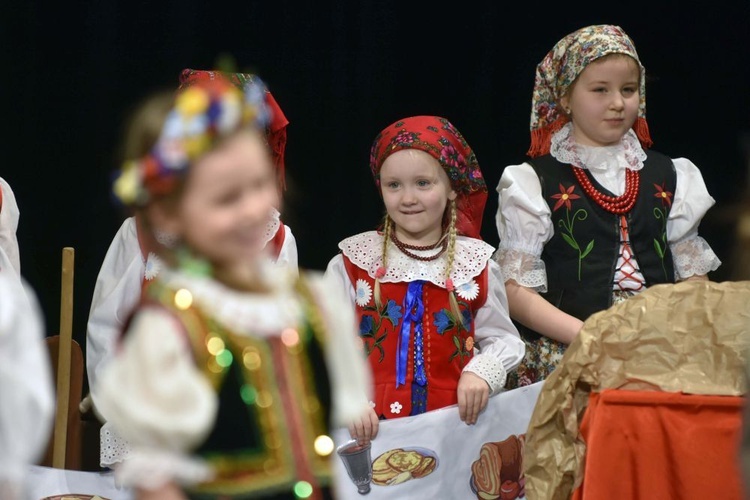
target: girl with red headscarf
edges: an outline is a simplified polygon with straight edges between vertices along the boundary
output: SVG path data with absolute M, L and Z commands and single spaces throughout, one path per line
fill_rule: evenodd
M 353 307 L 335 283 L 327 282 L 322 273 L 305 270 L 293 273 L 269 261 L 266 237 L 269 210 L 280 203 L 276 173 L 263 131 L 270 117 L 261 80 L 247 82 L 241 90 L 223 78 L 197 82 L 173 96 L 162 118 L 161 134 L 147 155 L 125 162 L 112 188 L 120 202 L 141 210 L 145 227 L 170 232 L 180 237 L 180 246 L 158 250 L 165 264 L 158 276 L 148 282 L 134 311 L 127 317 L 111 361 L 104 367 L 92 391 L 96 412 L 131 446 L 131 453 L 115 467 L 115 477 L 135 490 L 137 500 L 262 498 L 323 500 L 330 497 L 332 439 L 328 435 L 328 427 L 344 425 L 367 411 L 368 372 L 356 343 Z
M 370 415 L 350 426 L 352 436 L 364 443 L 376 435 L 378 420 L 403 417 L 458 404 L 461 420 L 473 425 L 492 394 L 503 388 L 508 373 L 516 367 L 524 353 L 523 343 L 509 317 L 506 296 L 498 265 L 491 258 L 494 248 L 480 239 L 480 231 L 487 190 L 476 156 L 458 130 L 445 118 L 434 116 L 412 116 L 389 125 L 375 138 L 370 157 L 370 167 L 387 211 L 381 228 L 344 239 L 339 244 L 340 253 L 330 261 L 326 273 L 338 278 L 356 306 L 360 337 L 374 375 L 374 398 Z
M 128 217 L 121 226 L 110 245 L 97 277 L 87 327 L 87 345 L 86 352 L 89 387 L 94 387 L 100 372 L 113 355 L 115 342 L 131 309 L 135 306 L 141 294 L 141 289 L 158 275 L 164 264 L 159 257 L 159 246 L 171 247 L 178 243 L 168 233 L 155 233 L 144 226 L 142 216 L 136 211 L 136 215 Z M 161 120 L 153 118 L 163 116 L 163 107 L 171 102 L 171 91 L 166 96 L 156 95 L 144 101 L 134 114 L 124 145 L 126 159 L 138 158 L 146 154 L 161 131 Z M 279 189 L 285 188 L 285 172 L 284 157 L 288 121 L 271 92 L 265 89 L 264 100 L 270 113 L 270 120 L 265 129 L 265 138 L 272 156 Z M 276 264 L 297 272 L 298 263 L 296 241 L 290 228 L 281 221 L 279 211 L 275 208 L 270 211 L 265 236 L 268 250 Z M 194 85 L 223 78 L 239 89 L 258 78 L 251 74 L 185 69 L 180 74 L 178 92 Z M 129 454 L 129 446 L 106 423 L 101 432 L 100 463 L 102 467 L 112 467 Z

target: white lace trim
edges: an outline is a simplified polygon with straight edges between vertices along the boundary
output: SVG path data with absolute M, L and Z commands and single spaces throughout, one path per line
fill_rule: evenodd
M 507 372 L 501 361 L 489 355 L 484 355 L 480 353 L 474 356 L 462 371 L 468 371 L 474 373 L 484 379 L 490 385 L 490 394 L 495 394 L 501 390 L 505 385 L 507 377 Z
M 448 261 L 446 254 L 441 255 L 438 259 L 426 262 L 415 260 L 400 252 L 393 243 L 389 241 L 388 254 L 388 265 L 385 276 L 380 281 L 384 283 L 401 282 L 410 282 L 418 280 L 424 280 L 445 288 L 446 273 Z M 481 240 L 467 237 L 459 236 L 456 240 L 454 260 L 450 276 L 455 286 L 467 283 L 483 271 L 494 250 L 492 246 Z M 375 231 L 368 231 L 345 239 L 338 244 L 339 248 L 354 265 L 368 272 L 369 277 L 375 278 L 376 272 L 382 265 L 382 250 L 383 236 Z M 415 252 L 427 255 L 435 251 Z
M 500 248 L 494 257 L 500 266 L 503 276 L 506 281 L 511 279 L 523 287 L 534 289 L 538 292 L 543 293 L 547 291 L 547 282 L 546 267 L 544 261 L 538 256 L 519 250 L 507 248 L 508 249 Z
M 264 235 L 264 242 L 267 243 L 273 239 L 281 225 L 280 217 L 280 213 L 276 208 L 272 208 L 270 219 L 267 224 Z
M 679 280 L 695 276 L 705 275 L 709 272 L 715 270 L 722 264 L 706 241 L 701 236 L 694 236 L 671 245 L 676 278 Z
M 550 154 L 559 161 L 566 164 L 570 164 L 595 171 L 612 171 L 618 169 L 626 169 L 638 170 L 642 169 L 647 156 L 633 130 L 629 130 L 618 144 L 612 146 L 598 147 L 576 144 L 572 134 L 573 125 L 570 121 L 558 131 L 551 138 Z
M 100 466 L 106 468 L 114 468 L 114 466 L 122 462 L 130 456 L 131 450 L 130 443 L 118 435 L 110 423 L 105 423 L 100 430 Z
M 298 325 L 303 317 L 303 311 L 292 285 L 293 275 L 289 270 L 274 266 L 269 262 L 263 269 L 265 282 L 271 287 L 271 292 L 266 294 L 249 293 L 232 289 L 208 277 L 195 276 L 171 269 L 165 269 L 162 279 L 166 286 L 175 290 L 185 288 L 191 293 L 194 303 L 208 314 L 216 318 L 235 333 L 257 336 L 276 336 L 282 329 Z
M 157 489 L 172 481 L 185 485 L 197 484 L 211 479 L 214 475 L 213 469 L 204 461 L 169 452 L 152 449 L 132 450 L 128 459 L 124 461 L 115 468 L 115 477 L 118 482 L 129 487 L 137 487 L 149 490 Z

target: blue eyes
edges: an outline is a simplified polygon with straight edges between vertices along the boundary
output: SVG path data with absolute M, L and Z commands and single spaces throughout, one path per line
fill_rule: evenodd
M 419 180 L 415 182 L 415 186 L 422 188 L 429 187 L 432 183 L 431 181 L 427 180 Z M 397 189 L 401 187 L 401 183 L 399 182 L 393 181 L 385 184 L 386 187 L 390 189 Z

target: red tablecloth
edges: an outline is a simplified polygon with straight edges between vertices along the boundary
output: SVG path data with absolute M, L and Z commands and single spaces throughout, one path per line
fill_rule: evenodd
M 583 484 L 572 493 L 575 500 L 636 500 L 671 499 L 680 500 L 701 499 L 743 500 L 738 454 L 742 420 L 743 397 L 691 395 L 678 393 L 643 391 L 607 390 L 600 393 L 592 393 L 581 426 L 581 432 L 586 444 L 585 470 Z

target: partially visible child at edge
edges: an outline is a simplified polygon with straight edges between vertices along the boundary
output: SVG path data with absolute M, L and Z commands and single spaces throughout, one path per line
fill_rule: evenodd
M 387 211 L 381 228 L 344 239 L 339 244 L 340 253 L 329 262 L 326 273 L 337 278 L 356 306 L 360 339 L 365 347 L 374 378 L 374 399 L 368 416 L 350 426 L 351 435 L 364 444 L 377 435 L 378 420 L 403 417 L 458 404 L 460 417 L 467 425 L 475 424 L 489 397 L 503 388 L 507 376 L 521 361 L 525 347 L 508 315 L 507 300 L 498 264 L 491 259 L 494 248 L 481 240 L 480 231 L 487 190 L 476 156 L 457 129 L 448 120 L 435 116 L 412 116 L 389 125 L 375 139 L 370 156 L 370 168 Z
M 217 76 L 180 91 L 166 116 L 159 141 L 143 159 L 127 162 L 113 187 L 123 203 L 141 208 L 145 230 L 171 234 L 181 243 L 174 248 L 156 248 L 165 265 L 157 277 L 146 284 L 142 298 L 127 326 L 112 361 L 105 366 L 93 391 L 95 410 L 132 446 L 130 456 L 114 469 L 119 481 L 134 488 L 139 499 L 264 497 L 269 498 L 295 498 L 293 491 L 315 499 L 326 498 L 331 472 L 328 455 L 334 450 L 328 425 L 344 425 L 366 411 L 369 377 L 361 350 L 354 341 L 356 326 L 353 309 L 344 295 L 319 272 L 309 271 L 295 275 L 273 264 L 265 244 L 269 211 L 280 204 L 273 163 L 262 132 L 271 112 L 264 102 L 264 87 L 258 78 L 246 83 L 244 93 L 225 79 Z
M 52 430 L 54 416 L 55 392 L 50 360 L 44 342 L 45 335 L 43 314 L 39 305 L 36 294 L 20 273 L 20 258 L 16 232 L 20 215 L 13 191 L 5 180 L 0 177 L 0 495 L 3 500 L 24 500 L 28 499 L 27 476 L 28 466 L 38 463 L 42 458 Z
M 718 268 L 720 261 L 697 230 L 704 215 L 714 203 L 696 166 L 688 158 L 671 158 L 653 150 L 645 113 L 645 72 L 632 41 L 619 26 L 595 25 L 576 30 L 559 41 L 537 66 L 531 113 L 531 144 L 526 162 L 505 167 L 498 185 L 499 203 L 496 219 L 500 242 L 496 256 L 505 277 L 511 316 L 516 322 L 527 345 L 526 356 L 514 375 L 510 377 L 508 387 L 526 385 L 545 379 L 560 361 L 567 345 L 574 339 L 587 317 L 653 285 L 691 279 L 707 279 L 707 273 Z
M 158 245 L 172 246 L 176 243 L 167 235 L 159 233 L 153 237 L 144 229 L 141 214 L 137 212 L 125 220 L 112 241 L 99 272 L 94 290 L 88 323 L 86 356 L 89 387 L 94 387 L 101 370 L 112 357 L 116 340 L 122 330 L 125 319 L 138 301 L 143 285 L 157 276 L 163 264 L 158 256 Z M 139 158 L 145 155 L 156 140 L 161 127 L 161 120 L 166 110 L 153 106 L 154 101 L 168 107 L 170 101 L 156 96 L 135 110 L 123 144 L 125 159 Z M 287 267 L 296 274 L 298 264 L 296 242 L 290 228 L 281 222 L 278 207 L 273 207 L 270 212 L 264 237 L 278 265 Z M 266 137 L 276 169 L 280 191 L 285 188 L 285 167 L 284 158 L 288 121 L 272 94 L 266 90 L 265 101 L 273 115 L 266 129 Z M 129 454 L 129 445 L 114 433 L 106 422 L 101 430 L 100 463 L 101 467 L 113 467 Z M 218 75 L 228 79 L 239 88 L 256 77 L 250 74 L 184 69 L 180 75 L 178 92 L 199 81 L 215 79 Z

